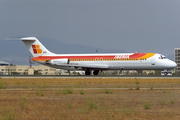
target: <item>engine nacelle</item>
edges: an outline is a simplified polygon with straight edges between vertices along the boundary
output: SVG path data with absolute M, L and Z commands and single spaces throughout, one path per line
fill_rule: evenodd
M 65 58 L 61 59 L 55 59 L 46 61 L 46 64 L 56 65 L 60 65 L 69 64 L 69 59 Z

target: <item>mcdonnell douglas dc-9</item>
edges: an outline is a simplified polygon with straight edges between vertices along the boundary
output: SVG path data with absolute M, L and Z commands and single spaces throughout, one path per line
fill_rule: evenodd
M 168 71 L 176 67 L 177 65 L 176 63 L 166 58 L 164 55 L 156 53 L 118 53 L 98 54 L 56 54 L 51 52 L 44 47 L 37 38 L 33 37 L 28 37 L 24 38 L 20 38 L 25 44 L 33 56 L 32 60 L 41 64 L 51 67 L 59 69 L 72 70 L 81 70 L 85 71 L 85 75 L 90 75 L 92 71 L 93 75 L 98 75 L 99 71 L 110 70 L 163 70 L 165 71 L 165 75 L 167 75 Z

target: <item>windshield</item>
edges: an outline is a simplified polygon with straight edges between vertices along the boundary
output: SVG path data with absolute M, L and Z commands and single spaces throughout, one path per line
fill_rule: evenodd
M 159 59 L 166 59 L 166 57 L 162 55 L 160 55 Z

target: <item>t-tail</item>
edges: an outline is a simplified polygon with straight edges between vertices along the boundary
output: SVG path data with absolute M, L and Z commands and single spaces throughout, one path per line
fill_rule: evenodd
M 21 39 L 27 47 L 31 53 L 34 57 L 43 56 L 50 56 L 55 54 L 46 49 L 36 37 L 24 37 L 26 38 L 21 38 Z

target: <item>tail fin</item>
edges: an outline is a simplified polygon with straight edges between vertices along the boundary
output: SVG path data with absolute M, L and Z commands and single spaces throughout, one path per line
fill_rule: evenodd
M 27 47 L 33 56 L 36 57 L 41 56 L 51 55 L 55 54 L 51 52 L 44 47 L 37 38 L 33 37 L 27 37 L 25 38 L 21 38 L 21 39 Z

